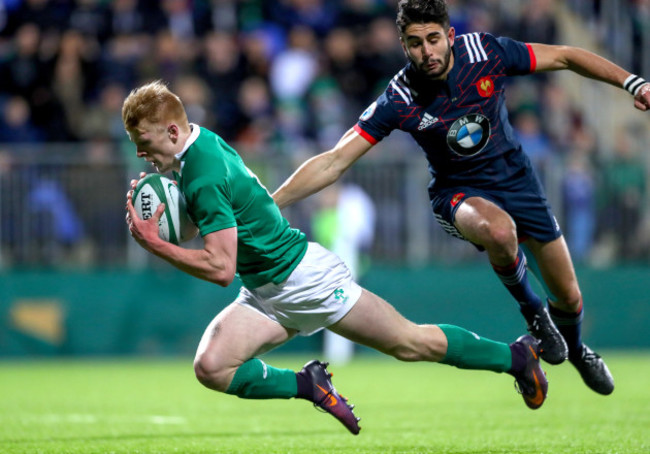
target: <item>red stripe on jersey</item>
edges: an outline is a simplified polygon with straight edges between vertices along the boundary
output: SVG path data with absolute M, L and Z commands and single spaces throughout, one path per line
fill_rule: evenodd
M 373 137 L 362 129 L 359 125 L 360 124 L 355 124 L 353 128 L 356 132 L 369 142 L 370 144 L 375 145 L 378 143 L 378 140 Z
M 537 60 L 531 45 L 527 43 L 526 42 L 526 46 L 528 50 L 530 59 L 530 71 L 531 73 L 535 72 L 537 65 Z

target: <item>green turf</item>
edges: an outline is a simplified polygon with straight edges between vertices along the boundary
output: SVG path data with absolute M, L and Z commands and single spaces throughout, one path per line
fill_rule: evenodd
M 352 436 L 331 416 L 317 412 L 306 401 L 249 401 L 208 391 L 195 381 L 190 360 L 93 360 L 0 362 L 0 453 L 454 453 L 650 453 L 650 353 L 626 354 L 612 351 L 606 356 L 618 386 L 613 395 L 604 398 L 588 390 L 568 364 L 546 368 L 550 379 L 549 399 L 539 411 L 528 410 L 515 392 L 510 376 L 488 372 L 467 372 L 441 365 L 407 364 L 377 356 L 361 357 L 346 366 L 332 367 L 336 387 L 356 405 L 356 413 L 362 417 L 360 436 Z M 264 360 L 276 366 L 299 368 L 309 357 L 267 356 Z

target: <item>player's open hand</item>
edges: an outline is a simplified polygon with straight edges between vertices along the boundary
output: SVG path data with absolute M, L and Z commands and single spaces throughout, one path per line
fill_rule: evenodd
M 634 104 L 637 109 L 644 111 L 650 110 L 650 82 L 644 84 L 640 89 L 638 93 L 633 100 L 635 100 Z

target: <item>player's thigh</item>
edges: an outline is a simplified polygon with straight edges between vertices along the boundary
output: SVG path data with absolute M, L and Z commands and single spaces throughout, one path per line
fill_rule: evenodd
M 328 329 L 355 342 L 375 349 L 403 360 L 428 360 L 433 361 L 440 360 L 446 352 L 447 344 L 446 337 L 440 328 L 434 325 L 417 325 L 404 317 L 390 304 L 378 296 L 363 288 L 361 297 L 347 315 L 340 321 L 332 325 Z
M 573 306 L 579 303 L 580 297 L 580 293 L 576 275 L 567 245 L 563 236 L 552 241 L 543 243 L 531 238 L 524 242 L 534 256 L 543 278 L 550 291 L 558 298 L 559 303 Z M 565 309 L 571 309 L 570 306 Z
M 508 213 L 493 202 L 482 197 L 474 196 L 464 200 L 455 213 L 454 224 L 465 238 L 473 243 L 481 245 L 487 245 L 494 241 L 511 241 L 516 240 L 516 228 L 514 222 Z
M 272 349 L 282 344 L 295 335 L 295 331 L 287 328 L 249 307 L 236 303 L 232 303 L 216 316 L 207 327 L 197 348 L 196 359 L 201 361 L 208 369 L 236 368 L 249 359 Z

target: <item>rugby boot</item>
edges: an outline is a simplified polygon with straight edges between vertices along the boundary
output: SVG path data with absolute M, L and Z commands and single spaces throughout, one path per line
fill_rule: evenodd
M 339 394 L 334 387 L 330 379 L 332 375 L 327 370 L 328 363 L 323 363 L 317 360 L 312 360 L 304 366 L 301 372 L 310 378 L 313 386 L 313 394 L 312 401 L 316 408 L 331 414 L 343 424 L 352 434 L 357 435 L 360 430 L 358 423 L 361 420 L 355 416 L 353 412 L 354 405 L 348 404 L 347 399 Z
M 539 359 L 540 347 L 540 342 L 532 336 L 527 334 L 518 338 L 515 343 L 521 345 L 525 351 L 527 359 L 526 366 L 522 372 L 515 375 L 515 387 L 522 396 L 527 406 L 532 409 L 536 409 L 542 406 L 546 398 L 548 387 L 548 383 L 545 373 L 541 368 Z
M 600 356 L 589 348 L 586 344 L 582 344 L 581 348 L 577 353 L 570 356 L 569 360 L 577 369 L 586 385 L 591 389 L 596 392 L 603 395 L 608 395 L 612 393 L 614 389 L 614 380 L 607 366 Z
M 568 358 L 568 347 L 563 337 L 553 322 L 547 309 L 543 306 L 533 317 L 527 328 L 528 332 L 540 341 L 540 348 L 539 355 L 542 359 L 550 364 L 559 364 Z

